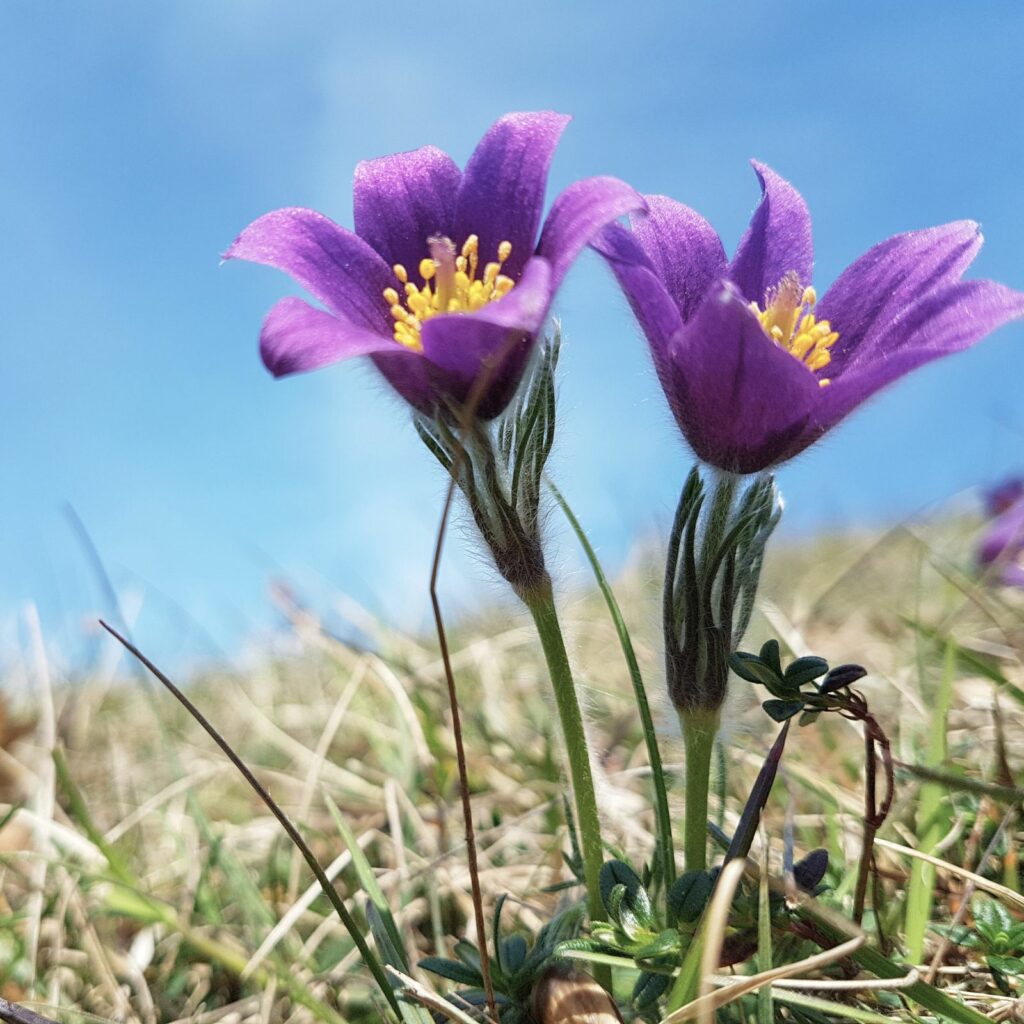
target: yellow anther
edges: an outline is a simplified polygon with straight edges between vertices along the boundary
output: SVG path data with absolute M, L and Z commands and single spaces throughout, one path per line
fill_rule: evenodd
M 497 261 L 486 263 L 482 278 L 477 277 L 479 262 L 479 237 L 469 234 L 458 251 L 450 239 L 438 235 L 427 240 L 430 256 L 421 260 L 418 268 L 422 287 L 410 282 L 405 267 L 399 263 L 393 266 L 396 279 L 404 286 L 404 301 L 394 287 L 387 287 L 382 293 L 394 322 L 394 338 L 400 345 L 422 352 L 420 332 L 424 321 L 440 313 L 456 313 L 474 311 L 508 294 L 516 284 L 512 278 L 501 273 L 502 266 L 511 255 L 512 247 L 508 241 L 502 241 L 497 248 Z
M 821 370 L 831 362 L 830 349 L 840 337 L 827 320 L 818 320 L 813 312 L 818 297 L 813 287 L 801 288 L 798 275 L 791 271 L 786 274 L 776 287 L 768 289 L 763 310 L 756 302 L 749 305 L 757 316 L 765 332 L 771 339 L 814 372 Z M 830 382 L 826 377 L 819 380 L 820 386 L 827 386 Z

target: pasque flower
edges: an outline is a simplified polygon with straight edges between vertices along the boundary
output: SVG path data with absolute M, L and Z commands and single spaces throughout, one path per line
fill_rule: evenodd
M 968 221 L 897 235 L 875 246 L 846 269 L 819 301 L 812 283 L 813 248 L 810 217 L 802 195 L 770 168 L 754 162 L 764 195 L 730 263 L 717 233 L 701 215 L 665 196 L 647 196 L 649 212 L 633 218 L 632 230 L 609 224 L 595 244 L 612 268 L 647 336 L 659 377 L 679 425 L 696 455 L 722 470 L 746 474 L 771 468 L 802 452 L 880 388 L 935 358 L 969 347 L 1012 318 L 1024 315 L 1024 295 L 993 282 L 960 280 L 983 242 L 977 224 Z
M 552 112 L 507 114 L 488 129 L 462 172 L 447 154 L 432 146 L 359 163 L 354 174 L 354 232 L 310 209 L 288 208 L 268 213 L 248 226 L 225 253 L 225 259 L 244 259 L 285 270 L 324 306 L 321 310 L 294 296 L 277 302 L 266 318 L 261 331 L 261 354 L 275 377 L 315 369 L 346 358 L 368 354 L 393 387 L 419 411 L 430 414 L 447 405 L 464 402 L 485 364 L 497 361 L 476 411 L 485 420 L 500 414 L 515 391 L 538 331 L 542 328 L 556 290 L 572 261 L 602 227 L 645 203 L 633 189 L 615 178 L 599 177 L 578 181 L 558 195 L 540 231 L 549 164 L 568 117 Z

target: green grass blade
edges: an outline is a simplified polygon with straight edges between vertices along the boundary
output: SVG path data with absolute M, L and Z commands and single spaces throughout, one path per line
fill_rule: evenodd
M 834 1002 L 817 997 L 778 988 L 773 993 L 775 1000 L 783 1004 L 820 1012 L 832 1017 L 843 1018 L 865 1024 L 892 1024 L 895 1018 L 862 1008 Z M 761 991 L 769 989 L 766 985 Z
M 404 943 L 385 895 L 380 887 L 372 868 L 355 835 L 332 799 L 325 794 L 324 799 L 336 826 L 351 855 L 353 865 L 360 883 L 380 917 L 394 951 L 399 958 L 392 965 L 404 973 L 408 973 L 409 965 Z
M 617 633 L 630 676 L 647 749 L 655 797 L 656 841 L 663 882 L 667 890 L 675 879 L 675 867 L 671 817 L 669 808 L 663 767 L 650 708 L 635 651 L 620 608 L 595 552 L 584 530 L 565 499 L 554 483 L 548 479 L 548 487 L 577 537 L 589 562 Z

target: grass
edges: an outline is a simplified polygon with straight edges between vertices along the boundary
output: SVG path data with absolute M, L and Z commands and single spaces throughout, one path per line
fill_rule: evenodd
M 382 1020 L 384 1005 L 345 930 L 280 828 L 193 721 L 166 695 L 139 679 L 54 681 L 34 621 L 33 697 L 5 702 L 0 719 L 0 996 L 61 1020 L 278 1022 Z M 746 649 L 776 635 L 789 652 L 863 663 L 872 673 L 860 688 L 890 739 L 898 762 L 896 802 L 875 851 L 877 875 L 863 925 L 870 941 L 854 958 L 808 967 L 815 988 L 791 988 L 792 978 L 724 1003 L 718 1019 L 742 1021 L 912 1020 L 936 1014 L 903 994 L 906 950 L 925 976 L 983 1014 L 1011 1014 L 1020 991 L 1011 951 L 999 951 L 973 925 L 992 899 L 1016 922 L 1024 916 L 1018 860 L 1018 766 L 1024 763 L 1024 604 L 1017 595 L 983 587 L 966 572 L 975 525 L 951 519 L 924 527 L 775 545 Z M 415 965 L 423 956 L 451 956 L 455 936 L 475 937 L 442 664 L 432 638 L 404 635 L 372 621 L 363 651 L 337 641 L 282 588 L 277 592 L 295 651 L 243 674 L 226 668 L 188 680 L 188 692 L 297 823 L 362 927 L 369 917 L 412 953 L 408 974 L 434 993 L 451 987 Z M 449 628 L 463 716 L 487 918 L 504 893 L 503 928 L 533 936 L 568 900 L 563 764 L 539 646 L 526 615 L 499 606 Z M 830 853 L 825 907 L 849 920 L 862 832 L 864 768 L 860 726 L 824 719 L 792 733 L 751 859 L 779 882 L 788 859 L 822 846 Z M 634 702 L 635 680 L 601 592 L 559 594 L 594 750 L 605 839 L 631 864 L 652 858 L 657 831 L 646 738 Z M 657 725 L 677 842 L 681 835 L 681 741 L 661 689 L 659 556 L 641 554 L 613 585 Z M 777 729 L 757 705 L 767 695 L 734 678 L 723 730 L 727 771 L 724 807 L 712 797 L 711 815 L 730 833 Z M 733 973 L 776 970 L 816 950 L 789 948 L 754 918 L 761 949 Z M 704 957 L 713 957 L 727 930 L 720 916 L 705 929 Z M 879 987 L 864 965 L 897 976 Z M 933 861 L 914 859 L 904 849 L 924 849 Z M 628 996 L 630 971 L 615 976 Z

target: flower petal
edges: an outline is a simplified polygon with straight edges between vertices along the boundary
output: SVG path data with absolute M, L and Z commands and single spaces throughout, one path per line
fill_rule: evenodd
M 683 324 L 679 309 L 655 270 L 648 255 L 641 246 L 635 231 L 630 231 L 617 224 L 610 224 L 591 245 L 608 263 L 625 295 L 648 341 L 659 376 L 669 355 L 672 340 Z
M 634 218 L 632 227 L 655 272 L 675 301 L 684 322 L 692 317 L 712 283 L 726 274 L 726 255 L 719 236 L 706 220 L 690 208 L 668 197 L 654 195 L 645 197 L 648 203 L 648 215 Z
M 575 182 L 565 189 L 555 200 L 545 222 L 537 249 L 539 255 L 549 260 L 552 268 L 552 292 L 557 289 L 569 267 L 582 250 L 604 226 L 631 212 L 646 209 L 645 199 L 629 185 L 613 177 L 596 177 Z
M 872 358 L 852 363 L 825 388 L 815 418 L 816 429 L 820 434 L 833 426 L 876 392 L 905 374 L 939 357 L 968 348 L 1005 323 L 1024 316 L 1024 294 L 994 282 L 980 280 L 953 283 L 932 291 L 894 320 L 872 348 Z
M 791 456 L 793 444 L 802 436 L 822 390 L 814 374 L 803 364 L 769 339 L 741 293 L 728 281 L 714 285 L 690 322 L 677 333 L 662 381 L 672 409 L 693 451 L 706 462 L 727 471 L 746 474 L 760 472 Z
M 1012 505 L 991 523 L 985 532 L 978 551 L 979 561 L 985 565 L 991 564 L 1006 553 L 1011 555 L 1024 550 L 1024 498 Z
M 508 114 L 498 120 L 485 134 L 467 163 L 456 202 L 453 239 L 459 246 L 471 233 L 479 236 L 481 261 L 493 260 L 502 241 L 510 241 L 512 251 L 503 272 L 516 279 L 533 252 L 543 208 L 549 166 L 556 146 L 569 117 L 551 112 Z
M 481 372 L 491 374 L 477 411 L 480 417 L 488 419 L 498 414 L 514 394 L 537 333 L 543 325 L 552 298 L 550 264 L 540 256 L 530 260 L 515 288 L 502 299 L 472 313 L 443 314 L 431 318 L 422 325 L 421 334 L 425 357 L 457 384 L 445 397 L 461 402 L 466 400 Z
M 958 280 L 980 249 L 982 238 L 978 225 L 971 221 L 960 221 L 938 227 L 897 235 L 876 245 L 847 268 L 829 289 L 818 305 L 817 316 L 830 321 L 840 338 L 831 350 L 834 372 L 838 372 L 870 355 L 881 332 L 907 307 L 935 288 Z
M 398 348 L 393 339 L 369 330 L 311 306 L 302 299 L 291 297 L 281 300 L 273 306 L 264 321 L 260 337 L 261 356 L 268 370 L 276 377 L 313 370 L 344 359 Z
M 224 259 L 241 259 L 277 268 L 287 273 L 335 313 L 353 323 L 384 333 L 389 333 L 386 302 L 382 298 L 382 291 L 394 282 L 392 271 L 376 252 L 363 240 L 316 211 L 299 208 L 284 208 L 264 215 L 246 227 L 224 254 Z
M 428 146 L 416 150 L 360 162 L 356 167 L 353 186 L 355 231 L 379 253 L 388 265 L 403 264 L 412 274 L 428 252 L 427 240 L 433 235 L 451 235 L 456 196 L 462 175 L 458 167 L 448 155 L 436 147 Z
M 778 285 L 785 274 L 794 270 L 805 287 L 812 282 L 813 248 L 810 216 L 804 199 L 794 187 L 766 165 L 751 161 L 761 184 L 763 196 L 738 246 L 728 275 L 748 300 L 763 305 L 766 291 Z

